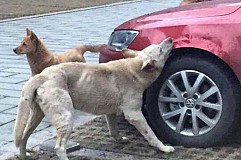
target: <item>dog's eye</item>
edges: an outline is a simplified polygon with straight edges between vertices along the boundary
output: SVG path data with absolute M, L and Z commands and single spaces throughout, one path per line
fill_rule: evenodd
M 26 46 L 26 43 L 23 43 L 23 46 Z

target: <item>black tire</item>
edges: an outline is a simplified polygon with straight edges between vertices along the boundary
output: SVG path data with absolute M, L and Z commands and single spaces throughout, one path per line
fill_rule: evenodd
M 147 89 L 146 94 L 146 115 L 149 122 L 153 130 L 159 139 L 175 145 L 180 145 L 188 147 L 207 147 L 219 145 L 232 134 L 239 124 L 240 120 L 240 86 L 238 81 L 233 72 L 219 59 L 202 55 L 197 55 L 187 54 L 171 58 L 166 64 L 159 78 Z M 172 124 L 162 118 L 158 105 L 158 100 L 159 94 L 167 79 L 172 75 L 181 71 L 189 71 L 189 70 L 198 72 L 203 74 L 211 79 L 215 84 L 219 90 L 220 96 L 221 94 L 222 105 L 219 105 L 223 108 L 221 112 L 216 112 L 219 114 L 219 118 L 213 127 L 205 133 L 196 135 L 186 135 L 190 132 L 184 132 L 185 134 L 176 131 L 170 127 Z M 187 112 L 185 114 L 186 121 L 188 116 L 192 117 L 193 111 L 192 109 L 190 116 Z M 173 124 L 175 124 L 175 119 L 179 120 L 180 116 L 173 118 Z M 187 122 L 184 121 L 188 129 L 188 124 L 192 119 Z M 184 104 L 186 108 L 188 105 L 186 100 Z M 200 118 L 198 124 L 201 127 L 202 122 L 200 122 Z M 171 103 L 166 103 L 165 106 L 168 105 L 170 106 Z M 201 112 L 205 112 L 203 107 Z M 191 122 L 191 127 L 193 127 L 193 122 Z M 165 107 L 163 105 L 160 107 Z M 190 108 L 186 109 L 189 110 Z

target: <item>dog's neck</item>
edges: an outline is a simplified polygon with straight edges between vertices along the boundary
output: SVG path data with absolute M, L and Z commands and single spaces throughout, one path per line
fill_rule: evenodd
M 144 63 L 142 59 L 138 57 L 135 58 L 122 59 L 115 61 L 109 62 L 113 68 L 122 68 L 122 70 L 125 66 L 127 68 L 123 70 L 129 70 L 131 73 L 133 82 L 134 81 L 140 81 L 141 87 L 146 88 L 157 79 L 157 78 L 160 74 L 162 69 L 160 68 L 161 69 L 156 68 L 150 69 L 147 68 L 142 70 L 141 68 L 142 68 L 143 63 Z M 125 73 L 123 74 L 127 73 L 126 77 L 130 77 L 130 74 L 127 72 L 123 72 Z M 108 65 L 108 63 L 107 63 L 103 65 Z M 126 75 L 122 75 L 124 76 Z
M 139 72 L 139 76 L 144 77 L 139 79 L 143 80 L 142 83 L 143 87 L 147 87 L 146 88 L 150 86 L 151 84 L 152 83 L 157 79 L 160 74 L 162 69 L 158 68 L 150 67 L 152 66 L 148 67 L 149 66 L 145 67 L 147 68 L 141 69 L 144 62 L 142 61 L 137 65 L 139 65 L 139 69 L 136 70 L 136 72 Z
M 54 57 L 53 55 L 39 39 L 38 40 L 36 46 L 36 50 L 31 53 L 27 54 L 27 59 L 29 63 L 32 74 L 33 75 L 35 75 L 41 73 L 44 68 L 48 67 L 49 63 Z

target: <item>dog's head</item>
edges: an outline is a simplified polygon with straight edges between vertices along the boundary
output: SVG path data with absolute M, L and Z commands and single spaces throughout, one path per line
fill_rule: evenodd
M 35 52 L 38 44 L 39 43 L 39 39 L 38 38 L 33 31 L 32 31 L 27 28 L 26 30 L 27 34 L 26 35 L 23 39 L 19 46 L 12 50 L 17 54 L 29 54 Z
M 144 70 L 151 71 L 156 69 L 161 70 L 163 67 L 173 47 L 173 40 L 170 38 L 166 38 L 164 41 L 159 44 L 153 44 L 145 48 L 141 51 L 136 51 L 128 49 L 124 49 L 122 52 L 125 58 L 133 58 L 139 56 L 143 61 L 143 63 L 141 69 Z

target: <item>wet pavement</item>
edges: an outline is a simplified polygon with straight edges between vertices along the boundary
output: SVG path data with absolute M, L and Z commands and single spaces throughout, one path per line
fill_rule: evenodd
M 12 50 L 14 48 L 20 43 L 25 34 L 25 29 L 29 28 L 34 31 L 37 35 L 46 45 L 52 52 L 61 52 L 80 44 L 86 44 L 107 43 L 110 34 L 115 27 L 125 21 L 138 16 L 155 11 L 176 6 L 179 4 L 179 0 L 169 0 L 161 3 L 160 0 L 141 0 L 139 1 L 133 1 L 109 5 L 59 12 L 34 16 L 2 20 L 0 22 L 0 159 L 5 159 L 17 153 L 14 143 L 13 130 L 17 107 L 17 102 L 18 102 L 23 84 L 30 78 L 30 69 L 25 56 L 15 55 Z M 49 122 L 45 119 L 30 138 L 28 142 L 28 147 L 32 148 L 37 146 L 43 142 L 53 138 L 56 134 Z M 76 115 L 76 125 L 78 126 L 94 118 L 93 116 L 78 112 Z M 85 56 L 88 63 L 98 63 L 98 55 L 96 54 L 87 53 Z

